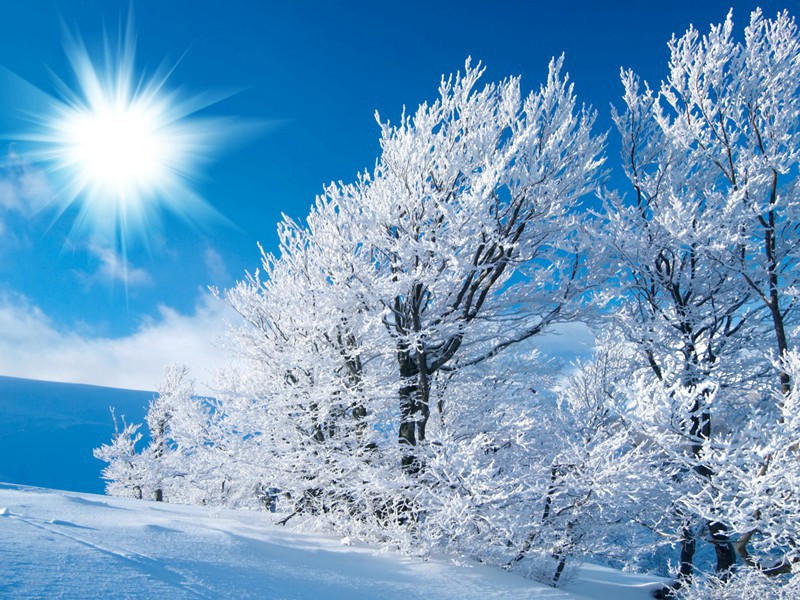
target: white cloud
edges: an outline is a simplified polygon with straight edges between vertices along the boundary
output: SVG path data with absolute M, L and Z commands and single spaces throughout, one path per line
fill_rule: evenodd
M 176 362 L 188 365 L 198 383 L 198 391 L 205 394 L 215 371 L 229 361 L 225 352 L 215 344 L 216 338 L 224 332 L 226 319 L 233 321 L 237 318 L 230 308 L 207 293 L 202 293 L 192 314 L 184 314 L 165 306 L 159 307 L 159 317 L 144 323 L 130 336 L 115 338 L 94 338 L 72 331 L 59 331 L 48 316 L 22 296 L 0 296 L 0 375 L 56 381 L 91 384 L 122 388 L 152 390 L 159 384 L 165 365 Z
M 211 284 L 217 286 L 227 285 L 231 278 L 224 260 L 218 251 L 208 245 L 205 249 L 203 257 L 206 268 L 211 279 Z
M 3 235 L 3 243 L 7 246 L 10 242 L 17 243 L 27 238 L 29 221 L 35 216 L 52 200 L 54 193 L 44 171 L 40 168 L 25 161 L 10 146 L 5 157 L 0 160 L 0 231 Z
M 128 261 L 123 261 L 119 254 L 111 247 L 92 241 L 88 246 L 88 251 L 99 259 L 100 263 L 97 270 L 90 274 L 80 271 L 75 272 L 79 278 L 89 287 L 96 283 L 107 284 L 117 281 L 125 283 L 126 287 L 131 286 L 149 285 L 153 283 L 152 277 L 147 270 L 132 266 Z
M 0 211 L 16 211 L 28 216 L 32 215 L 48 203 L 53 198 L 53 191 L 43 170 L 30 164 L 24 160 L 14 151 L 13 147 L 10 147 L 0 169 Z
M 45 313 L 22 295 L 0 295 L 0 375 L 46 380 L 90 384 L 121 388 L 152 390 L 160 383 L 164 368 L 172 362 L 189 365 L 201 393 L 208 393 L 216 371 L 230 363 L 230 357 L 219 345 L 218 338 L 224 334 L 228 322 L 238 323 L 240 318 L 233 310 L 207 292 L 201 292 L 192 314 L 183 314 L 170 307 L 160 306 L 158 317 L 146 320 L 132 335 L 117 338 L 95 337 L 88 333 L 60 330 Z M 533 344 L 547 356 L 570 360 L 577 355 L 588 356 L 592 352 L 595 337 L 584 323 L 559 324 L 550 334 L 536 338 Z

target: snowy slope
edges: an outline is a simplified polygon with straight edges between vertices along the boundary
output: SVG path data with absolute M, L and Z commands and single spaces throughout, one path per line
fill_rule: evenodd
M 615 600 L 645 600 L 656 578 L 625 575 L 608 569 L 585 567 L 567 591 L 553 589 L 509 573 L 482 565 L 457 566 L 444 558 L 422 561 L 360 545 L 344 545 L 339 538 L 300 533 L 268 523 L 273 514 L 208 509 L 0 484 L 0 598 L 184 598 L 349 599 L 372 599 L 499 600 L 607 598 Z
M 108 407 L 115 406 L 118 417 L 124 415 L 129 422 L 141 422 L 153 392 L 134 391 L 94 386 L 29 380 L 0 376 L 0 480 L 53 488 L 102 493 L 104 485 L 100 478 L 100 472 L 104 464 L 92 456 L 92 449 L 110 440 L 114 427 Z

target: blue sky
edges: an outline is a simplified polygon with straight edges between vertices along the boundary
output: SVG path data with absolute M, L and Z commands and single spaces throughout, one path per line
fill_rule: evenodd
M 74 215 L 69 211 L 54 224 L 52 211 L 37 209 L 55 182 L 42 165 L 28 164 L 19 145 L 0 140 L 0 366 L 0 374 L 152 389 L 164 361 L 187 361 L 205 373 L 219 355 L 203 342 L 227 314 L 204 290 L 209 283 L 224 287 L 258 264 L 257 241 L 272 250 L 276 241 L 275 226 L 282 212 L 302 218 L 325 182 L 352 179 L 357 172 L 373 165 L 379 148 L 374 112 L 396 120 L 404 105 L 412 108 L 435 95 L 440 75 L 460 69 L 468 55 L 487 64 L 487 81 L 521 73 L 525 87 L 539 86 L 551 56 L 563 53 L 580 99 L 599 109 L 598 129 L 610 128 L 609 105 L 620 97 L 619 67 L 631 67 L 654 84 L 665 74 L 668 38 L 693 23 L 704 32 L 710 23 L 721 21 L 732 4 L 739 31 L 756 5 L 771 15 L 791 2 L 674 1 L 659 3 L 623 1 L 498 2 L 300 2 L 133 1 L 132 5 L 138 35 L 137 64 L 146 71 L 180 60 L 168 86 L 191 92 L 238 90 L 235 94 L 202 112 L 203 116 L 226 115 L 268 124 L 203 167 L 194 189 L 233 224 L 210 223 L 198 230 L 165 213 L 160 227 L 147 230 L 148 248 L 141 244 L 130 246 L 127 295 L 119 277 L 118 256 L 86 235 L 68 236 Z M 44 91 L 53 91 L 53 74 L 70 81 L 63 45 L 63 26 L 82 35 L 91 51 L 101 43 L 104 25 L 113 32 L 130 7 L 127 0 L 25 0 L 0 7 L 0 64 Z M 0 88 L 0 132 L 15 127 L 24 98 Z M 612 134 L 608 151 L 613 160 L 617 147 Z

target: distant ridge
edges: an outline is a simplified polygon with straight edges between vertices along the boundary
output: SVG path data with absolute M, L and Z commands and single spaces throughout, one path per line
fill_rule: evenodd
M 54 382 L 0 376 L 0 481 L 74 491 L 102 493 L 105 487 L 99 473 L 104 464 L 92 457 L 92 449 L 109 440 L 114 430 L 109 407 L 114 406 L 118 419 L 124 416 L 127 422 L 142 422 L 148 403 L 155 393 L 151 391 L 126 390 L 92 385 Z

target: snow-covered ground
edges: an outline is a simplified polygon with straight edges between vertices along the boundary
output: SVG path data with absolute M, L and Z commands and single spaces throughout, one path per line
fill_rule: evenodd
M 446 599 L 607 598 L 614 600 L 645 600 L 658 578 L 623 574 L 602 567 L 584 566 L 566 588 L 557 590 L 484 565 L 457 566 L 445 558 L 422 561 L 360 545 L 344 545 L 339 538 L 305 534 L 269 524 L 275 515 L 163 504 L 0 483 L 0 598 L 212 598 L 325 599 Z M 131 420 L 140 422 L 152 393 L 0 377 L 0 480 L 78 490 L 99 491 L 104 486 L 99 476 L 102 464 L 91 456 L 91 449 L 110 439 L 113 427 L 107 407 L 113 405 Z
M 614 600 L 645 600 L 658 578 L 624 574 L 600 567 L 584 566 L 566 590 L 553 589 L 513 574 L 480 564 L 458 566 L 443 557 L 424 561 L 358 544 L 346 545 L 337 537 L 307 534 L 270 524 L 274 514 L 183 506 L 5 484 L 0 485 L 0 598 L 164 598 L 361 599 L 501 600 L 606 598 Z

